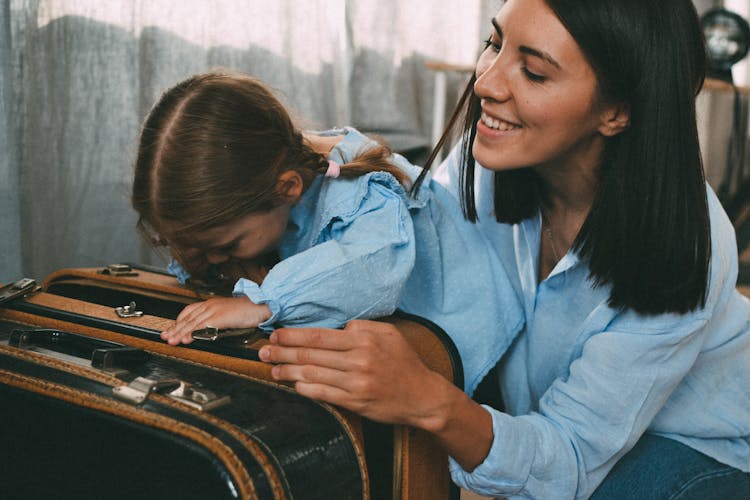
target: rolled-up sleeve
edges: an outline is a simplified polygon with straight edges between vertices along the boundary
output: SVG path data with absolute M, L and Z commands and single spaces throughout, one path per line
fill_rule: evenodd
M 403 196 L 386 185 L 376 182 L 369 182 L 366 194 L 353 212 L 333 215 L 321 233 L 320 242 L 301 252 L 286 258 L 271 269 L 261 285 L 246 279 L 239 280 L 235 286 L 234 295 L 247 295 L 255 303 L 268 305 L 273 315 L 259 327 L 269 330 L 277 326 L 305 326 L 340 327 L 352 319 L 381 317 L 392 313 L 396 308 L 408 277 L 414 265 L 415 249 L 413 225 Z
M 640 319 L 639 331 L 618 329 L 618 325 L 594 335 L 585 343 L 580 357 L 573 362 L 568 377 L 557 379 L 540 400 L 538 412 L 513 417 L 489 408 L 492 414 L 494 435 L 492 447 L 484 462 L 469 473 L 451 460 L 451 470 L 454 481 L 461 486 L 485 495 L 537 498 L 587 498 L 594 490 L 620 457 L 632 447 L 691 367 L 701 349 L 706 318 L 687 317 L 670 323 L 659 321 L 658 330 L 649 330 L 649 320 Z

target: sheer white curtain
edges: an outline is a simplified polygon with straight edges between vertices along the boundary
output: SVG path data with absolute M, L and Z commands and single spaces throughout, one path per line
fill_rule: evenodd
M 429 2 L 405 2 L 396 0 L 57 0 L 0 0 L 0 149 L 0 283 L 22 276 L 40 278 L 61 267 L 94 266 L 123 261 L 161 263 L 139 240 L 134 228 L 135 216 L 129 205 L 131 171 L 139 124 L 161 91 L 188 75 L 221 66 L 256 74 L 278 89 L 287 104 L 314 129 L 349 124 L 371 131 L 381 131 L 428 141 L 431 123 L 433 75 L 423 64 L 433 58 L 461 64 L 471 63 L 501 0 L 433 0 Z M 455 95 L 466 75 L 454 75 L 448 91 Z

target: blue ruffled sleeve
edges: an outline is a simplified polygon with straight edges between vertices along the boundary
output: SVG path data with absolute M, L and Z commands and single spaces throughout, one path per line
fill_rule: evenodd
M 256 304 L 268 304 L 273 316 L 259 327 L 269 330 L 277 326 L 298 326 L 341 327 L 351 319 L 381 317 L 392 313 L 397 307 L 406 281 L 414 265 L 415 253 L 413 226 L 403 192 L 390 174 L 378 172 L 352 180 L 335 179 L 322 181 L 335 188 L 323 193 L 336 201 L 322 210 L 322 218 L 317 214 L 320 227 L 311 232 L 317 235 L 308 247 L 285 258 L 271 269 L 261 285 L 247 279 L 241 279 L 235 284 L 234 295 L 247 295 Z

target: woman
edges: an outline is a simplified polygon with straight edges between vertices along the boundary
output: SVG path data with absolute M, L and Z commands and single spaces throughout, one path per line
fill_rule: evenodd
M 750 493 L 750 304 L 736 292 L 736 248 L 731 225 L 703 177 L 696 129 L 694 100 L 704 76 L 704 49 L 698 17 L 690 0 L 508 0 L 492 23 L 492 32 L 465 97 L 463 147 L 451 155 L 438 177 L 460 194 L 466 214 L 478 223 L 510 274 L 511 284 L 524 302 L 527 325 L 497 365 L 505 412 L 478 405 L 423 366 L 393 329 L 367 322 L 351 322 L 345 330 L 277 331 L 261 359 L 279 364 L 272 370 L 277 379 L 294 381 L 300 393 L 344 406 L 376 420 L 412 425 L 432 432 L 450 453 L 453 479 L 462 486 L 484 495 L 541 498 L 746 498 Z

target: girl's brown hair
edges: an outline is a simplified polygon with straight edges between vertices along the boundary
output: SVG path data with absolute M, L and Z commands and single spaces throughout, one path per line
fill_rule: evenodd
M 300 173 L 306 189 L 317 175 L 325 172 L 329 165 L 325 156 L 314 151 L 297 128 L 283 105 L 261 81 L 243 74 L 210 73 L 192 76 L 166 91 L 147 116 L 141 131 L 133 181 L 132 204 L 140 217 L 138 225 L 143 234 L 156 234 L 173 244 L 194 233 L 225 225 L 249 214 L 266 212 L 282 203 L 276 189 L 277 182 L 283 171 L 294 170 Z M 408 179 L 404 173 L 390 162 L 391 150 L 380 145 L 362 152 L 352 161 L 341 166 L 341 177 L 355 177 L 374 171 L 388 171 L 404 184 Z

